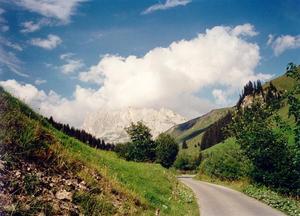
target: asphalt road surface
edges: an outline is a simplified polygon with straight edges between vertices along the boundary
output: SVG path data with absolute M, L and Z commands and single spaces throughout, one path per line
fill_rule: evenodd
M 272 208 L 260 202 L 241 193 L 225 187 L 217 185 L 196 180 L 193 179 L 192 176 L 182 176 L 178 179 L 192 189 L 196 196 L 200 210 L 201 216 L 283 216 L 283 213 Z

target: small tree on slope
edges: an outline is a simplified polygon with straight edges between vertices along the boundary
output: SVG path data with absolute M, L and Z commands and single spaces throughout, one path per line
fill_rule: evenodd
M 175 160 L 179 150 L 179 145 L 171 135 L 165 133 L 161 133 L 156 140 L 156 146 L 157 144 L 156 151 L 156 159 L 158 163 L 167 168 L 171 167 L 173 164 Z

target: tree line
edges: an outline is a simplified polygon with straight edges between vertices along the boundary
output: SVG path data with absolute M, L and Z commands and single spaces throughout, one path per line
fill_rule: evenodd
M 84 130 L 77 129 L 73 127 L 70 127 L 69 124 L 63 124 L 54 120 L 52 116 L 50 118 L 46 118 L 49 123 L 55 128 L 63 132 L 69 136 L 73 137 L 90 146 L 98 149 L 107 150 L 113 151 L 115 149 L 115 145 L 113 144 L 107 143 L 102 139 L 97 138 L 92 135 Z
M 280 101 L 282 97 L 283 93 L 284 92 L 279 91 L 273 84 L 271 81 L 268 86 L 264 88 L 263 88 L 260 80 L 255 81 L 257 82 L 253 82 L 249 81 L 244 87 L 242 92 L 236 105 L 237 109 L 241 109 L 242 105 L 244 101 L 247 96 L 253 96 L 253 101 L 256 95 L 257 96 L 261 96 L 262 102 L 267 104 L 265 105 L 270 106 L 274 106 L 272 107 L 276 109 L 280 108 Z
M 230 112 L 229 111 L 226 115 L 211 125 L 204 133 L 202 137 L 200 148 L 202 150 L 204 150 L 213 146 L 223 141 L 227 138 L 224 130 L 227 125 L 231 122 L 232 118 L 232 113 Z
M 283 93 L 274 86 L 271 81 L 267 87 L 264 90 L 261 83 L 259 80 L 257 82 L 253 82 L 249 81 L 244 87 L 242 93 L 236 106 L 238 110 L 241 110 L 244 99 L 251 94 L 254 98 L 253 99 L 254 102 L 256 96 L 260 95 L 261 102 L 267 106 L 273 109 L 279 109 L 281 106 L 281 100 Z M 209 127 L 204 133 L 201 141 L 200 150 L 204 150 L 217 144 L 225 140 L 227 136 L 226 135 L 226 126 L 231 123 L 232 117 L 233 117 L 231 112 L 228 112 L 225 116 L 217 121 L 211 125 Z
M 260 80 L 258 80 L 255 82 L 249 81 L 244 87 L 241 95 L 240 96 L 236 106 L 237 106 L 238 110 L 240 108 L 244 101 L 245 97 L 251 95 L 255 97 L 255 95 L 261 94 L 264 95 L 264 93 L 262 85 Z

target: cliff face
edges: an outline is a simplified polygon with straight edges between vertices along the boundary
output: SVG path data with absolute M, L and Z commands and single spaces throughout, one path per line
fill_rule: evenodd
M 131 122 L 143 121 L 151 130 L 152 135 L 155 137 L 161 133 L 172 127 L 187 120 L 178 114 L 177 114 L 171 110 L 163 108 L 159 110 L 145 108 L 141 109 L 133 108 L 125 108 L 127 109 L 115 110 L 100 110 L 94 113 L 89 114 L 86 118 L 83 125 L 83 129 L 99 138 L 103 139 L 107 142 L 113 143 L 124 142 L 128 141 L 129 138 L 124 129 L 124 128 L 129 126 Z

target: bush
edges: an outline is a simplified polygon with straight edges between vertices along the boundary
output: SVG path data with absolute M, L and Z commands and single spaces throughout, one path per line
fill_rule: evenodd
M 213 177 L 219 178 L 223 180 L 237 180 L 249 175 L 249 174 L 252 169 L 252 165 L 248 158 L 244 154 L 240 148 L 240 146 L 232 139 L 224 141 L 226 143 L 219 144 L 213 149 L 209 149 L 209 151 L 201 153 L 202 161 L 200 167 L 200 173 Z
M 293 148 L 288 143 L 288 136 L 290 129 L 286 123 L 282 121 L 280 117 L 276 115 L 276 113 L 264 104 L 254 102 L 251 107 L 246 108 L 235 116 L 229 129 L 236 138 L 242 149 L 253 164 L 253 169 L 251 173 L 251 177 L 255 182 L 264 184 L 282 192 L 292 193 L 299 196 L 300 190 L 300 180 L 299 161 L 297 161 L 297 155 Z
M 176 169 L 188 171 L 186 170 L 196 170 L 200 163 L 200 158 L 198 157 L 193 157 L 189 155 L 184 152 L 184 153 L 179 154 L 176 159 L 174 163 L 174 166 Z
M 273 191 L 268 188 L 263 186 L 254 185 L 250 185 L 243 189 L 243 192 L 250 196 L 263 202 L 274 208 L 278 209 L 284 212 L 288 215 L 293 216 L 299 216 L 300 214 L 300 202 L 296 200 L 289 197 L 283 196 Z
M 156 161 L 162 165 L 164 167 L 168 168 L 172 166 L 175 160 L 179 150 L 179 146 L 178 144 L 172 136 L 168 134 L 163 133 L 159 135 L 156 141 L 156 146 L 157 144 L 156 151 Z
M 130 149 L 129 145 L 132 143 L 128 142 L 126 143 L 120 143 L 115 146 L 115 151 L 119 157 L 121 157 L 127 160 L 130 160 L 129 153 L 129 147 Z

